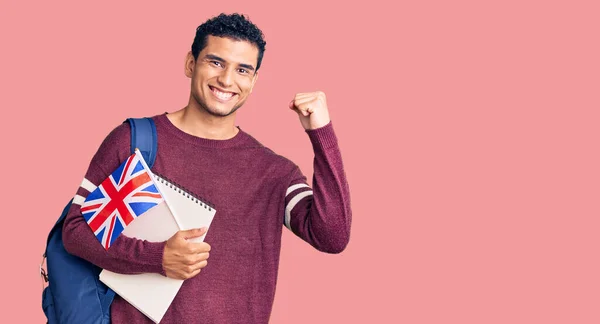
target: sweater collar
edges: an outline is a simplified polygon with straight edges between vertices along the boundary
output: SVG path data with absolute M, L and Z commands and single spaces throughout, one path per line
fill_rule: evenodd
M 239 131 L 235 136 L 229 139 L 223 140 L 208 139 L 192 135 L 185 132 L 176 127 L 169 119 L 167 116 L 167 113 L 163 113 L 163 114 L 156 116 L 157 125 L 163 126 L 165 130 L 171 134 L 185 141 L 199 146 L 213 148 L 223 148 L 232 147 L 242 143 L 247 136 L 247 134 L 241 130 L 241 129 L 238 125 L 237 127 Z

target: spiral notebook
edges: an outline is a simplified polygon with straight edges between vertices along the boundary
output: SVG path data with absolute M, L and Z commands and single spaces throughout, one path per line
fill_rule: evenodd
M 131 223 L 123 230 L 122 235 L 154 242 L 166 241 L 179 230 L 185 230 L 194 228 L 209 227 L 216 212 L 214 208 L 202 200 L 192 195 L 180 187 L 160 176 L 153 174 L 153 180 L 160 193 L 164 197 L 164 201 L 146 212 Z M 154 322 L 159 323 L 182 285 L 183 280 L 169 278 L 158 274 L 150 273 L 131 275 L 118 274 L 107 270 L 102 270 L 100 274 L 100 280 Z M 201 237 L 192 240 L 196 242 L 202 242 L 206 234 Z

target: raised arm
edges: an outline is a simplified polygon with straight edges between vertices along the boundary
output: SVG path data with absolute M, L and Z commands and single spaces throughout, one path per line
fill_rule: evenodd
M 352 215 L 351 209 L 349 188 L 343 166 L 341 154 L 336 136 L 328 113 L 324 94 L 320 92 L 304 94 L 298 94 L 290 104 L 290 108 L 296 110 L 313 146 L 314 154 L 314 170 L 312 188 L 307 184 L 306 178 L 296 166 L 290 177 L 288 188 L 286 192 L 284 224 L 297 235 L 320 251 L 331 253 L 338 253 L 344 250 L 349 241 Z

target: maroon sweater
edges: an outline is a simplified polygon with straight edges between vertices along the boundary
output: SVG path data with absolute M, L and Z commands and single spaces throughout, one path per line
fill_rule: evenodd
M 161 323 L 267 323 L 271 312 L 276 285 L 282 232 L 284 226 L 320 251 L 337 254 L 345 248 L 349 240 L 351 218 L 350 197 L 337 140 L 331 123 L 319 129 L 306 131 L 314 149 L 314 166 L 313 189 L 307 185 L 306 178 L 294 163 L 268 149 L 242 130 L 233 138 L 226 140 L 213 140 L 195 137 L 180 130 L 163 114 L 154 117 L 158 135 L 158 151 L 153 170 L 212 203 L 217 211 L 205 239 L 212 247 L 208 264 L 199 275 L 185 281 Z M 130 155 L 130 129 L 127 122 L 113 130 L 106 138 L 93 158 L 65 222 L 63 238 L 67 251 L 110 271 L 126 274 L 149 272 L 164 274 L 162 260 L 165 243 L 148 242 L 121 235 L 106 252 L 82 217 L 80 206 L 86 196 Z M 149 319 L 117 295 L 111 307 L 113 323 L 152 323 Z

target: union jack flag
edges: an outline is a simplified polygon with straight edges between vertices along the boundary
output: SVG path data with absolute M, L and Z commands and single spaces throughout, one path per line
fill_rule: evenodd
M 152 176 L 140 153 L 136 151 L 93 191 L 87 197 L 81 207 L 81 211 L 86 221 L 104 248 L 108 249 L 128 224 L 148 210 L 162 202 L 163 198 L 152 180 Z

